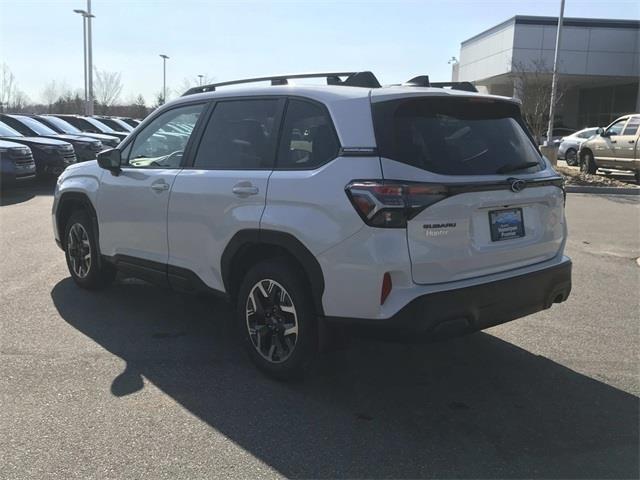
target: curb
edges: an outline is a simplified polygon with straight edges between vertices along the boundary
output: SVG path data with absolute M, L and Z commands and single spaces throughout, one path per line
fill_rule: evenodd
M 597 194 L 609 195 L 613 194 L 624 195 L 640 195 L 640 188 L 626 187 L 607 187 L 585 186 L 566 185 L 565 189 L 567 193 L 574 193 Z

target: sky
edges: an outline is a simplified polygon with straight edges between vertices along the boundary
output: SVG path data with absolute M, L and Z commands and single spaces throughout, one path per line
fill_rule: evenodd
M 162 53 L 167 54 L 167 85 L 177 93 L 186 78 L 196 79 L 199 73 L 217 81 L 291 72 L 372 70 L 383 84 L 403 82 L 418 74 L 428 74 L 433 81 L 450 80 L 449 58 L 459 56 L 460 42 L 517 14 L 558 16 L 560 0 L 517 0 L 329 1 L 241 1 L 229 2 L 186 0 L 93 0 L 93 64 L 102 71 L 120 72 L 124 87 L 121 100 L 126 101 L 141 93 L 150 105 L 162 87 Z M 0 64 L 5 63 L 14 74 L 17 86 L 33 101 L 41 101 L 44 86 L 53 80 L 75 89 L 83 87 L 82 19 L 72 9 L 86 9 L 86 0 L 0 0 Z M 566 0 L 565 17 L 640 19 L 640 2 L 636 0 Z

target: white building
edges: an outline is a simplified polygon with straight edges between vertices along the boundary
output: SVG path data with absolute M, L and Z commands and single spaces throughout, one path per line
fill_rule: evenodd
M 574 18 L 564 18 L 559 55 L 560 81 L 565 92 L 563 101 L 557 113 L 556 124 L 578 129 L 587 126 L 601 126 L 624 114 L 640 111 L 640 21 Z M 518 97 L 518 81 L 514 72 L 530 72 L 543 66 L 552 70 L 558 21 L 556 17 L 516 16 L 462 42 L 459 60 L 453 71 L 454 81 L 471 81 L 481 90 L 494 94 Z

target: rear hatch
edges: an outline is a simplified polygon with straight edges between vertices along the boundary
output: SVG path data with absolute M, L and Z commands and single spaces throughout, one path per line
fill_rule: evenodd
M 519 106 L 511 101 L 472 95 L 441 94 L 436 96 L 403 98 L 378 101 L 373 100 L 372 107 L 377 140 L 385 184 L 401 186 L 405 203 L 407 240 L 414 283 L 431 284 L 462 280 L 527 266 L 553 258 L 562 247 L 565 232 L 562 181 L 540 156 L 520 117 Z

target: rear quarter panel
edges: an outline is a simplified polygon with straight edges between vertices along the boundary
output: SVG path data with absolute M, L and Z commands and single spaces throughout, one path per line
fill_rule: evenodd
M 304 170 L 274 171 L 269 178 L 266 205 L 259 228 L 270 229 L 290 233 L 303 243 L 312 254 L 318 255 L 354 234 L 364 227 L 364 223 L 350 202 L 345 192 L 346 184 L 355 179 L 371 179 L 380 178 L 381 174 L 379 157 L 339 157 L 315 170 Z

